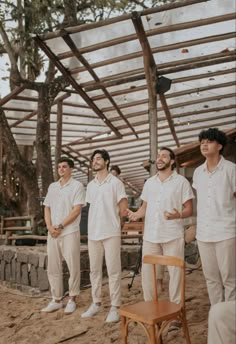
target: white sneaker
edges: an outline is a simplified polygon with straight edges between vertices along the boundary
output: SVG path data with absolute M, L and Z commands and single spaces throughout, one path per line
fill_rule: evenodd
M 106 322 L 109 323 L 118 322 L 120 320 L 120 316 L 118 312 L 118 308 L 113 306 L 112 306 L 110 310 L 106 319 Z
M 46 307 L 41 310 L 41 312 L 45 312 L 50 313 L 58 310 L 62 308 L 63 308 L 63 304 L 61 300 L 60 302 L 55 302 L 53 299 Z
M 95 305 L 97 304 L 92 303 L 86 312 L 82 313 L 81 316 L 83 318 L 89 318 L 95 315 L 101 310 L 101 306 Z
M 64 310 L 64 311 L 65 314 L 69 314 L 73 313 L 76 309 L 76 304 L 74 300 L 70 299 L 69 300 Z

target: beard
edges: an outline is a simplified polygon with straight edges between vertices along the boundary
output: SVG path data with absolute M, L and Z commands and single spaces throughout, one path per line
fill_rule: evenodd
M 156 164 L 157 170 L 159 171 L 163 171 L 170 167 L 171 165 L 171 161 L 168 162 L 163 164 L 165 165 L 161 166 L 163 167 L 158 167 L 158 164 Z

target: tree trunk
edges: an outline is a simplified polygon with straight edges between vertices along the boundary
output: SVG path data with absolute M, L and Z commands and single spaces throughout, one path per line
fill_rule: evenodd
M 36 173 L 36 169 L 32 162 L 30 162 L 23 158 L 19 151 L 7 121 L 4 111 L 0 107 L 0 126 L 2 129 L 2 141 L 7 161 L 12 170 L 16 173 L 20 180 L 21 185 L 28 196 L 27 209 L 25 209 L 26 213 L 35 217 L 37 222 L 40 218 L 40 205 L 38 197 L 39 197 L 39 190 Z
M 49 185 L 54 181 L 51 157 L 50 130 L 50 117 L 51 103 L 49 98 L 48 89 L 48 85 L 42 85 L 39 89 L 38 109 L 37 124 L 36 138 L 37 160 L 37 165 L 39 170 L 39 174 L 42 180 L 42 195 L 45 196 L 47 192 Z

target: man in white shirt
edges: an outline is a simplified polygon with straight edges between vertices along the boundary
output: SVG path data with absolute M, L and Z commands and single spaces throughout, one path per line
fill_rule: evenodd
M 236 188 L 236 173 L 235 164 L 229 161 L 225 160 L 221 154 L 227 141 L 226 135 L 221 131 L 216 128 L 211 128 L 207 130 L 204 130 L 199 134 L 200 148 L 202 154 L 206 159 L 205 163 L 196 169 L 193 176 L 193 186 L 196 190 L 197 196 L 197 235 L 198 245 L 202 263 L 203 271 L 206 281 L 211 305 L 224 301 L 236 300 L 236 275 L 235 262 L 236 256 L 235 252 L 236 244 L 235 236 L 236 214 L 235 204 Z
M 47 252 L 48 256 L 48 275 L 49 283 L 51 288 L 52 300 L 42 311 L 47 313 L 55 311 L 63 307 L 62 299 L 63 295 L 63 284 L 62 259 L 64 258 L 67 264 L 70 273 L 69 284 L 69 300 L 64 310 L 65 314 L 70 314 L 74 312 L 76 308 L 76 297 L 80 292 L 80 225 L 81 211 L 82 207 L 85 203 L 85 192 L 82 183 L 72 178 L 72 172 L 74 165 L 74 161 L 66 157 L 61 157 L 58 162 L 58 167 L 59 181 L 50 184 L 44 203 L 45 207 L 44 213 L 46 225 L 48 230 Z
M 174 171 L 175 163 L 175 155 L 173 151 L 166 147 L 162 147 L 158 153 L 156 161 L 157 170 L 157 174 L 148 179 L 144 185 L 143 191 L 141 195 L 143 202 L 141 208 L 136 212 L 128 211 L 128 216 L 132 221 L 136 221 L 140 218 L 145 217 L 143 244 L 143 256 L 147 254 L 161 254 L 171 256 L 176 256 L 184 258 L 184 229 L 182 219 L 192 215 L 192 200 L 194 196 L 190 185 L 186 178 L 178 174 Z M 170 277 L 169 290 L 170 300 L 176 303 L 180 303 L 180 269 L 173 267 L 168 268 Z M 152 281 L 152 274 L 151 267 L 146 264 L 142 264 L 142 285 L 145 301 L 153 300 Z
M 235 344 L 236 340 L 236 300 L 232 301 L 227 301 L 218 303 L 213 305 L 210 310 L 209 314 L 208 323 L 208 344 Z
M 124 185 L 119 179 L 108 172 L 110 160 L 107 150 L 99 149 L 94 151 L 91 158 L 93 170 L 97 173 L 95 178 L 87 185 L 86 200 L 90 205 L 88 219 L 88 247 L 90 263 L 90 277 L 92 288 L 92 296 L 93 302 L 90 306 L 87 311 L 82 314 L 82 318 L 89 318 L 98 313 L 101 309 L 102 268 L 103 262 L 103 258 L 104 252 L 108 275 L 111 304 L 111 308 L 106 319 L 107 323 L 119 321 L 118 309 L 121 302 L 121 260 L 120 256 L 121 242 L 121 219 L 126 216 L 128 205 Z

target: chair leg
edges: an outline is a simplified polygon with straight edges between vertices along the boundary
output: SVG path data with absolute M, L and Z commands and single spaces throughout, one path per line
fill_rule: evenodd
M 123 316 L 121 316 L 121 326 L 122 340 L 122 344 L 127 344 L 127 340 L 128 328 L 126 328 L 126 326 L 127 318 Z
M 157 335 L 157 344 L 163 344 L 162 335 L 163 334 L 159 334 L 160 329 L 160 325 L 158 324 L 156 325 L 158 330 Z
M 149 329 L 150 339 L 150 344 L 157 344 L 156 340 L 156 336 L 155 325 L 151 325 Z
M 186 317 L 184 314 L 182 320 L 183 331 L 185 336 L 186 342 L 187 344 L 191 344 L 189 333 L 187 324 Z

